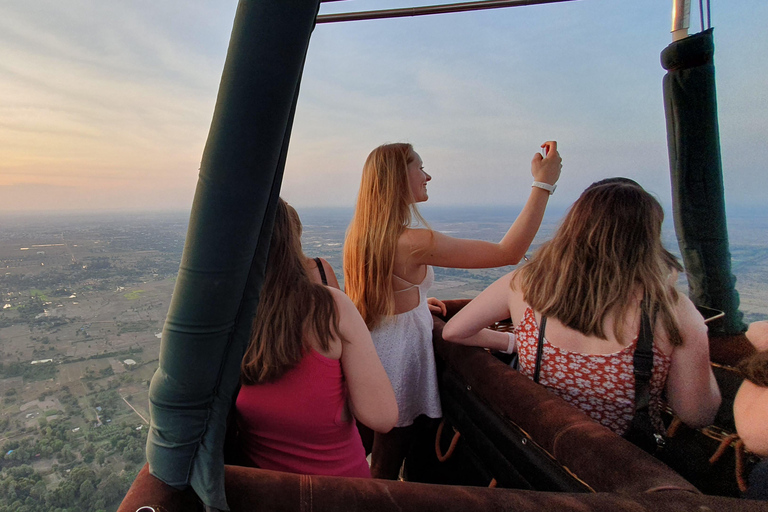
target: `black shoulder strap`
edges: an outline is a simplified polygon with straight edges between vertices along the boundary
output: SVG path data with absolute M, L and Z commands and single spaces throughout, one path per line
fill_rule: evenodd
M 547 320 L 547 316 L 542 316 L 541 321 L 539 328 L 539 334 L 537 346 L 537 354 L 534 374 L 533 378 L 534 382 L 539 383 L 539 378 L 543 353 L 543 348 L 544 334 Z
M 635 383 L 635 412 L 631 426 L 632 430 L 654 432 L 649 413 L 650 393 L 650 384 L 653 367 L 653 335 L 648 308 L 647 298 L 643 300 L 641 315 L 641 324 L 638 339 L 633 358 Z
M 317 257 L 314 260 L 320 273 L 321 279 L 323 285 L 328 285 L 327 279 L 324 268 L 321 258 Z

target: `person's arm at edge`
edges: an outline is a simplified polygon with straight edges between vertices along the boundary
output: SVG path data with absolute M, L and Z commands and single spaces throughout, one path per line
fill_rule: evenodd
M 510 337 L 509 333 L 495 331 L 485 328 L 495 322 L 509 318 L 509 297 L 511 292 L 510 283 L 514 273 L 509 273 L 496 281 L 487 288 L 449 320 L 443 329 L 442 334 L 444 340 L 470 346 L 478 346 L 503 351 L 516 351 L 516 340 Z
M 349 298 L 339 290 L 330 288 L 335 300 L 339 318 L 339 330 L 348 342 L 342 342 L 342 350 L 341 363 L 348 389 L 350 412 L 362 423 L 377 432 L 386 433 L 394 427 L 398 419 L 398 409 L 393 389 L 375 349 L 369 332 L 364 321 Z
M 676 309 L 677 317 L 683 344 L 673 349 L 671 364 L 667 380 L 667 398 L 670 406 L 683 422 L 692 427 L 696 428 L 708 425 L 713 421 L 721 401 L 721 394 L 710 363 L 707 329 L 702 317 L 688 297 L 680 295 Z

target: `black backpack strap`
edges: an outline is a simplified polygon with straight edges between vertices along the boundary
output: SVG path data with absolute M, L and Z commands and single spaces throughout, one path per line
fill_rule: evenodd
M 663 444 L 663 438 L 657 436 L 649 414 L 650 398 L 650 384 L 653 368 L 653 333 L 648 310 L 648 302 L 647 297 L 642 302 L 640 331 L 633 358 L 635 383 L 635 412 L 629 428 L 624 437 L 649 452 L 653 452 Z
M 635 383 L 635 416 L 643 412 L 647 413 L 650 401 L 650 381 L 652 376 L 653 364 L 653 335 L 645 300 L 641 312 L 641 325 L 637 345 L 633 356 Z
M 543 348 L 544 334 L 547 320 L 547 316 L 542 316 L 541 321 L 539 328 L 539 334 L 537 346 L 537 352 L 535 368 L 533 379 L 538 384 L 541 367 L 543 352 Z
M 327 286 L 328 285 L 327 278 L 325 272 L 324 266 L 323 266 L 321 258 L 315 256 L 314 260 L 320 273 L 322 284 Z

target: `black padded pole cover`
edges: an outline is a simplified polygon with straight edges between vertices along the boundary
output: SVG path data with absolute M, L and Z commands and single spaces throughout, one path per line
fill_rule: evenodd
M 713 31 L 709 30 L 672 43 L 661 54 L 662 66 L 668 71 L 663 80 L 675 228 L 689 283 L 689 297 L 697 305 L 725 311 L 725 321 L 719 325 L 723 334 L 738 334 L 746 330 L 739 307 L 739 296 L 735 288 L 735 278 L 732 273 L 725 213 L 724 191 L 720 151 L 715 82 Z
M 249 340 L 251 325 L 263 279 L 276 203 L 279 193 L 303 65 L 320 0 L 241 0 L 238 6 L 209 136 L 205 147 L 185 245 L 176 285 L 162 336 L 159 367 L 150 385 L 151 424 L 147 444 L 147 457 L 151 474 L 179 489 L 190 485 L 205 504 L 225 510 L 223 445 L 227 415 L 239 377 L 239 366 Z

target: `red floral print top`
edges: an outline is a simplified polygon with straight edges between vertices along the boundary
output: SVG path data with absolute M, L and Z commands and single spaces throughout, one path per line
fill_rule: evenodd
M 637 337 L 626 347 L 618 352 L 610 354 L 585 354 L 563 350 L 549 343 L 545 336 L 539 383 L 566 401 L 579 408 L 596 421 L 622 436 L 628 429 L 634 414 L 634 369 L 633 357 L 637 341 Z M 535 369 L 539 330 L 532 308 L 527 307 L 522 320 L 515 330 L 518 342 L 519 362 L 519 371 L 532 379 Z M 663 434 L 665 430 L 660 417 L 661 398 L 672 359 L 653 345 L 654 362 L 650 388 L 650 403 L 649 412 L 653 423 L 658 433 Z

